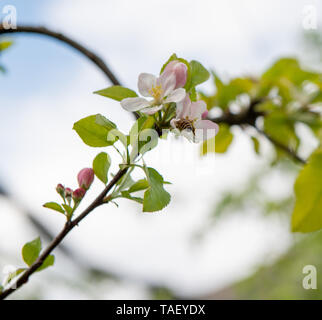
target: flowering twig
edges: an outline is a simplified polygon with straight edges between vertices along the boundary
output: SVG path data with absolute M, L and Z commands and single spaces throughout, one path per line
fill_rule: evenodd
M 71 230 L 76 226 L 90 213 L 96 208 L 103 204 L 103 201 L 106 195 L 123 176 L 127 172 L 128 168 L 127 167 L 119 170 L 110 182 L 99 195 L 79 216 L 73 220 L 67 221 L 60 233 L 57 236 L 48 246 L 33 264 L 7 289 L 3 291 L 0 295 L 0 300 L 3 300 L 16 290 L 25 284 L 29 279 L 29 277 L 39 269 L 50 254 L 64 239 Z

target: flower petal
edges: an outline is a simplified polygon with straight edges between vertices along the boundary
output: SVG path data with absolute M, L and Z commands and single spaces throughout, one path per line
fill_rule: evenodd
M 148 107 L 143 109 L 140 111 L 146 114 L 151 115 L 155 113 L 161 109 L 162 109 L 163 105 L 158 105 L 160 106 Z
M 175 103 L 182 101 L 185 97 L 186 93 L 185 89 L 181 88 L 180 88 L 171 92 L 164 101 L 165 102 L 167 103 L 172 102 L 177 102 Z
M 210 139 L 216 135 L 219 129 L 219 126 L 215 123 L 209 120 L 198 120 L 200 121 L 196 121 L 194 125 L 196 130 L 195 131 L 195 142 L 198 142 Z
M 174 73 L 172 72 L 163 72 L 159 78 L 158 77 L 157 83 L 159 86 L 160 84 L 163 91 L 162 97 L 165 97 L 169 95 L 174 89 L 176 85 L 176 77 Z
M 156 86 L 157 79 L 154 75 L 147 73 L 141 73 L 138 78 L 138 89 L 141 95 L 147 97 L 151 97 L 151 93 L 148 91 L 150 91 L 152 87 Z
M 182 102 L 177 103 L 176 118 L 179 119 L 183 119 L 187 117 L 189 113 L 190 108 L 189 108 L 191 103 L 190 98 L 188 92 Z
M 121 101 L 121 105 L 125 110 L 133 112 L 133 111 L 137 111 L 147 107 L 150 105 L 150 102 L 147 100 L 143 98 L 137 97 L 133 97 L 135 98 L 126 98 Z
M 198 119 L 198 120 L 201 119 L 202 115 L 207 109 L 206 103 L 204 101 L 200 100 L 199 101 L 193 102 L 192 101 L 190 108 L 189 119 L 193 120 Z

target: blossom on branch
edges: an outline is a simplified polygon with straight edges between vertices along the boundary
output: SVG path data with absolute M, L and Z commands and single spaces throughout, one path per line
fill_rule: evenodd
M 215 136 L 218 132 L 219 128 L 217 124 L 209 120 L 202 120 L 207 114 L 207 110 L 206 103 L 201 100 L 195 102 L 191 102 L 189 95 L 187 94 L 183 101 L 177 104 L 176 117 L 172 119 L 170 123 L 173 128 L 179 133 L 186 137 L 189 141 L 198 142 L 209 139 Z

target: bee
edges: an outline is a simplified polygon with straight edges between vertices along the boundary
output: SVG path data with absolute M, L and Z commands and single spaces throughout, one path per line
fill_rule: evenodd
M 187 130 L 192 131 L 194 135 L 195 133 L 195 128 L 192 121 L 188 119 L 181 119 L 177 121 L 176 122 L 176 126 L 180 131 Z

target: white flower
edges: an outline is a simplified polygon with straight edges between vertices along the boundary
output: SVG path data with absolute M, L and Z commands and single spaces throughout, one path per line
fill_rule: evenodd
M 184 136 L 189 140 L 194 142 L 198 142 L 209 139 L 215 136 L 218 132 L 219 128 L 217 124 L 209 120 L 202 120 L 203 116 L 207 115 L 207 110 L 206 103 L 202 100 L 194 102 L 191 102 L 188 93 L 185 98 L 182 102 L 177 104 L 176 117 L 170 121 L 171 125 L 176 131 Z
M 159 77 L 155 77 L 154 75 L 146 73 L 140 73 L 138 80 L 138 88 L 141 95 L 145 97 L 152 97 L 153 99 L 149 101 L 149 100 L 140 97 L 128 98 L 122 100 L 121 103 L 122 107 L 128 111 L 134 112 L 135 111 L 140 111 L 150 115 L 162 109 L 164 103 L 179 102 L 183 100 L 185 96 L 185 89 L 181 88 L 175 89 L 176 85 L 176 76 L 174 72 L 163 72 Z

